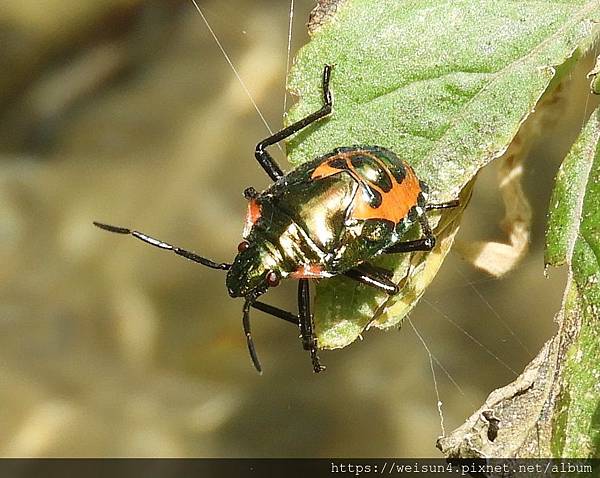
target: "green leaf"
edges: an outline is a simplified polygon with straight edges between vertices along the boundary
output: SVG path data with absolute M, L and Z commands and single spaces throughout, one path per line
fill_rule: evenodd
M 553 246 L 552 261 L 569 264 L 569 276 L 561 310 L 557 317 L 559 329 L 514 382 L 492 392 L 479 410 L 475 411 L 465 423 L 449 435 L 438 440 L 438 446 L 447 457 L 461 458 L 470 457 L 563 457 L 600 458 L 600 163 L 600 119 L 596 113 L 589 121 L 563 164 L 552 200 L 548 241 Z M 495 440 L 489 440 L 489 422 L 483 419 L 484 414 L 494 417 L 500 430 Z
M 555 185 L 550 203 L 546 235 L 545 265 L 559 266 L 565 263 L 569 255 L 569 247 L 573 247 L 575 238 L 580 226 L 580 216 L 587 178 L 586 174 L 590 167 L 590 158 L 593 157 L 600 134 L 600 130 L 593 127 L 593 121 L 582 133 L 581 137 L 573 146 L 570 152 L 561 165 L 556 177 Z
M 453 1 L 346 0 L 299 53 L 289 78 L 290 89 L 300 97 L 286 120 L 290 123 L 318 109 L 321 103 L 320 78 L 324 64 L 333 64 L 332 86 L 335 100 L 333 115 L 293 137 L 288 144 L 289 160 L 298 164 L 342 146 L 365 144 L 385 146 L 411 162 L 421 179 L 430 186 L 434 202 L 455 199 L 462 191 L 464 208 L 470 192 L 465 189 L 479 169 L 504 152 L 542 95 L 567 74 L 594 37 L 600 17 L 600 4 L 596 1 Z M 350 343 L 369 325 L 388 327 L 396 325 L 414 305 L 439 268 L 457 230 L 460 210 L 432 218 L 440 244 L 433 253 L 380 258 L 378 264 L 394 267 L 396 281 L 403 285 L 401 293 L 390 298 L 340 276 L 318 284 L 315 308 L 315 325 L 320 346 L 324 348 L 342 347 Z
M 570 173 L 571 193 L 564 191 L 565 178 L 557 187 L 553 198 L 558 200 L 556 209 L 551 213 L 551 221 L 555 224 L 564 219 L 565 229 L 572 233 L 559 235 L 560 248 L 566 249 L 565 259 L 570 265 L 570 274 L 562 314 L 561 332 L 564 351 L 564 360 L 560 390 L 555 408 L 553 443 L 553 455 L 558 456 L 577 456 L 600 457 L 600 339 L 600 119 L 596 113 L 590 120 L 568 158 L 569 164 L 561 169 L 565 177 Z M 564 210 L 565 206 L 574 206 L 568 215 Z M 579 195 L 583 200 L 573 202 L 573 196 Z

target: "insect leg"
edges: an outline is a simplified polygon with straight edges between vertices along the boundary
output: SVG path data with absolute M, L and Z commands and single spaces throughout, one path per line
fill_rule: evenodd
M 405 253 L 417 251 L 429 251 L 433 249 L 436 243 L 436 240 L 428 221 L 426 215 L 421 215 L 419 221 L 424 237 L 420 239 L 402 242 L 397 243 L 385 249 L 385 253 Z
M 368 262 L 363 262 L 359 267 L 364 271 L 371 274 L 384 277 L 388 279 L 392 279 L 394 274 L 393 271 L 375 265 Z
M 254 366 L 258 372 L 262 374 L 262 368 L 260 362 L 258 358 L 254 344 L 251 333 L 250 324 L 250 308 L 254 300 L 255 299 L 251 297 L 246 299 L 243 309 L 243 327 L 246 338 L 248 349 Z
M 317 111 L 283 129 L 258 143 L 255 150 L 255 157 L 265 171 L 273 181 L 276 181 L 285 174 L 267 150 L 266 148 L 292 135 L 316 121 L 328 115 L 332 112 L 333 100 L 329 85 L 332 65 L 325 65 L 322 76 L 323 102 L 323 106 Z
M 309 349 L 314 372 L 318 373 L 326 369 L 322 364 L 321 366 L 318 355 L 317 342 L 313 329 L 313 318 L 310 309 L 309 281 L 306 279 L 300 279 L 298 286 L 298 304 L 300 321 L 299 325 L 304 349 L 308 351 Z
M 457 207 L 460 205 L 460 201 L 457 199 L 444 203 L 434 204 L 428 204 L 424 207 L 426 211 L 434 210 L 447 209 Z
M 173 251 L 174 253 L 187 259 L 213 269 L 228 270 L 232 265 L 228 263 L 218 263 L 200 256 L 194 253 L 153 238 L 141 232 L 120 227 L 105 224 L 97 222 L 93 222 L 94 225 L 104 230 L 115 233 L 127 235 L 131 235 L 146 243 L 161 249 Z
M 298 316 L 293 314 L 289 312 L 259 301 L 256 301 L 251 304 L 252 307 L 263 312 L 285 321 L 289 322 L 298 326 L 300 325 L 300 320 Z
M 368 266 L 364 268 L 364 264 L 360 264 L 360 265 L 345 272 L 344 275 L 363 284 L 376 288 L 390 295 L 394 295 L 398 293 L 399 290 L 397 285 L 392 282 L 389 278 L 376 273 Z

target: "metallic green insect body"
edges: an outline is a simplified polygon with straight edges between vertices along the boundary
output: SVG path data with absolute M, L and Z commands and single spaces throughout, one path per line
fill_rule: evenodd
M 357 146 L 346 148 L 339 148 L 329 154 L 305 163 L 281 178 L 260 195 L 251 190 L 246 192 L 249 202 L 244 239 L 240 246 L 240 251 L 227 275 L 227 286 L 231 297 L 244 297 L 256 290 L 262 290 L 267 283 L 267 274 L 275 274 L 277 278 L 314 279 L 326 278 L 349 271 L 396 244 L 406 231 L 425 213 L 427 187 L 417 179 L 411 167 L 399 159 L 393 152 L 377 146 Z
M 250 309 L 254 308 L 299 326 L 304 348 L 309 351 L 315 373 L 323 370 L 317 354 L 318 345 L 313 329 L 313 319 L 310 309 L 309 280 L 326 278 L 342 274 L 363 284 L 394 294 L 398 292 L 398 286 L 392 280 L 393 272 L 371 265 L 368 261 L 377 255 L 431 250 L 436 243 L 426 215 L 428 210 L 456 207 L 458 200 L 442 204 L 427 203 L 427 187 L 417 177 L 411 166 L 391 151 L 379 146 L 363 146 L 341 147 L 324 156 L 312 160 L 285 174 L 265 148 L 276 143 L 331 114 L 333 101 L 329 86 L 331 67 L 327 64 L 322 72 L 323 106 L 317 111 L 260 142 L 256 147 L 255 156 L 260 165 L 275 183 L 260 194 L 252 188 L 246 189 L 245 195 L 249 202 L 242 242 L 238 245 L 238 254 L 232 263 L 219 263 L 153 238 L 142 232 L 95 222 L 98 227 L 112 232 L 131 235 L 153 246 L 168 250 L 212 269 L 227 270 L 226 284 L 230 297 L 244 297 L 243 325 L 249 351 L 256 369 L 261 371 L 250 329 Z M 257 299 L 284 278 L 298 279 L 298 315 L 261 302 Z M 417 221 L 420 225 L 424 237 L 415 240 L 402 241 L 404 234 Z

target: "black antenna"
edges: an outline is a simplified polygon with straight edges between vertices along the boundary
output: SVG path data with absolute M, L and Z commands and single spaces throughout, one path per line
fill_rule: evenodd
M 93 224 L 98 227 L 109 232 L 132 236 L 146 243 L 161 249 L 173 251 L 174 253 L 187 259 L 213 269 L 224 270 L 230 270 L 231 264 L 227 263 L 218 263 L 200 256 L 190 251 L 174 246 L 135 230 L 131 230 L 127 228 L 119 227 L 93 221 Z

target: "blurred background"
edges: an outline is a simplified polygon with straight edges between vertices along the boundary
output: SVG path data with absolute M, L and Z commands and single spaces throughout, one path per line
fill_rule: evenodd
M 218 457 L 439 456 L 434 442 L 441 433 L 429 357 L 410 326 L 386 332 L 371 331 L 347 349 L 321 353 L 327 372 L 315 376 L 293 326 L 255 312 L 252 329 L 265 372 L 259 377 L 251 366 L 241 326 L 241 301 L 228 298 L 222 272 L 208 270 L 127 237 L 108 234 L 91 226 L 93 219 L 134 228 L 218 260 L 231 260 L 240 239 L 246 207 L 242 192 L 245 187 L 266 188 L 268 179 L 252 158 L 255 144 L 268 133 L 192 4 L 184 0 L 44 1 L 1 2 L 0 16 L 0 456 L 179 456 Z M 591 107 L 583 70 L 570 81 L 570 99 L 561 101 L 526 162 L 525 188 L 534 210 L 531 251 L 521 264 L 503 280 L 490 279 L 453 252 L 410 319 L 452 379 L 436 368 L 446 432 L 460 425 L 494 388 L 510 383 L 554 332 L 553 317 L 560 306 L 565 271 L 552 270 L 548 279 L 543 277 L 543 238 L 546 208 L 555 171 Z M 278 0 L 199 1 L 200 5 L 274 131 L 282 125 L 289 3 Z M 498 224 L 504 214 L 496 179 L 497 164 L 481 172 L 459 236 L 460 240 L 503 240 Z M 296 0 L 292 53 L 308 40 L 305 26 L 313 1 Z M 271 293 L 270 302 L 294 311 L 296 288 L 289 281 Z

